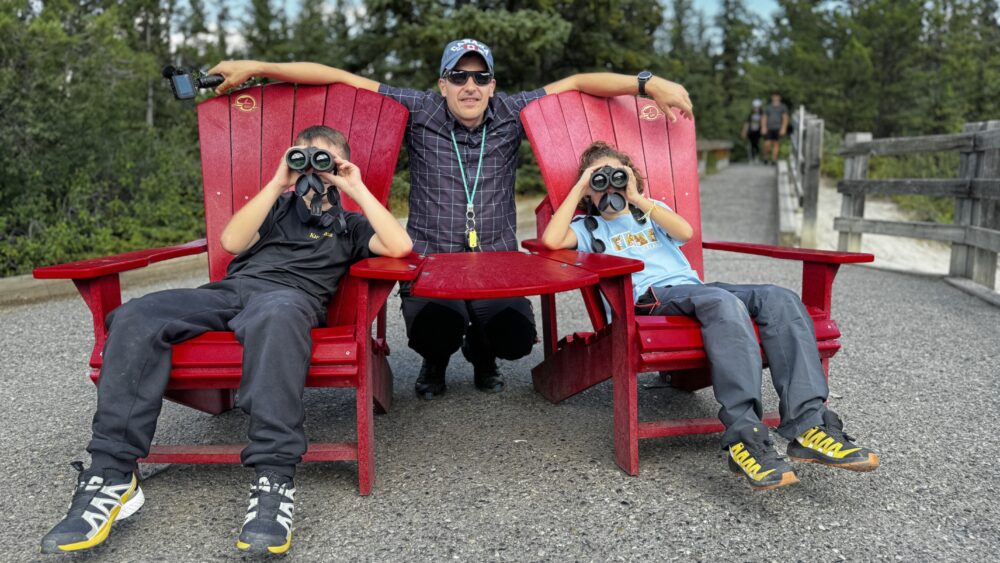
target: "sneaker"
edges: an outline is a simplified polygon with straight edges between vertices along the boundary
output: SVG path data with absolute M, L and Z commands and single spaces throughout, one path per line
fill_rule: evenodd
M 107 537 L 114 522 L 124 520 L 136 512 L 144 504 L 144 497 L 134 473 L 124 473 L 111 469 L 102 471 L 84 470 L 82 462 L 76 461 L 71 464 L 79 474 L 75 491 L 66 517 L 48 532 L 41 540 L 41 553 L 62 553 L 86 550 L 101 544 Z
M 292 479 L 270 473 L 256 475 L 255 481 L 251 486 L 249 504 L 245 521 L 242 527 L 236 546 L 239 550 L 264 554 L 268 553 L 279 554 L 288 551 L 291 544 L 294 495 L 295 491 Z
M 740 441 L 730 445 L 728 449 L 729 453 L 728 463 L 731 472 L 744 476 L 754 491 L 769 490 L 794 484 L 799 482 L 791 467 L 785 460 L 777 454 L 766 430 L 756 427 L 752 427 L 740 433 Z
M 839 416 L 828 409 L 823 415 L 824 425 L 815 426 L 805 431 L 788 444 L 787 453 L 788 457 L 795 461 L 821 464 L 861 472 L 873 471 L 880 466 L 879 457 L 869 449 L 856 445 L 852 437 L 843 432 L 843 424 Z
M 505 384 L 503 377 L 497 366 L 495 358 L 484 359 L 474 357 L 468 338 L 466 338 L 461 348 L 462 354 L 469 363 L 473 365 L 474 371 L 474 383 L 476 388 L 481 391 L 489 393 L 498 393 L 503 391 Z
M 443 364 L 432 363 L 425 358 L 423 363 L 415 385 L 415 391 L 418 397 L 426 400 L 430 400 L 437 396 L 443 395 L 446 391 L 445 376 L 447 365 L 447 361 Z

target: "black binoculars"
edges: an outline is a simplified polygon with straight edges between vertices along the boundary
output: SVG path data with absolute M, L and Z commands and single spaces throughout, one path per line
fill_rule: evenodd
M 590 187 L 595 191 L 602 192 L 606 190 L 610 187 L 616 189 L 621 190 L 625 189 L 628 184 L 629 178 L 628 173 L 623 169 L 610 166 L 603 166 L 592 173 L 589 183 Z
M 315 172 L 332 172 L 335 176 L 337 172 L 336 163 L 330 153 L 323 149 L 316 147 L 295 148 L 286 153 L 286 163 L 291 170 L 306 173 L 310 168 Z

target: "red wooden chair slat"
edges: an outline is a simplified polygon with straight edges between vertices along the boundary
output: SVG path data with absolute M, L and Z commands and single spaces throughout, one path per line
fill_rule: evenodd
M 199 105 L 199 130 L 204 196 L 204 208 L 206 220 L 206 237 L 210 262 L 209 278 L 214 281 L 220 279 L 224 276 L 226 264 L 211 261 L 211 257 L 224 255 L 220 240 L 221 233 L 232 213 L 232 174 L 231 161 L 229 95 L 208 101 Z
M 704 278 L 703 248 L 752 253 L 804 262 L 802 296 L 813 321 L 824 371 L 828 369 L 828 360 L 840 349 L 840 333 L 830 315 L 830 297 L 834 277 L 840 263 L 872 261 L 872 255 L 848 253 L 826 253 L 738 243 L 706 243 L 702 241 L 694 121 L 685 118 L 671 124 L 651 100 L 627 96 L 603 99 L 572 91 L 545 97 L 527 106 L 521 117 L 548 191 L 546 199 L 535 209 L 539 236 L 577 179 L 580 154 L 592 141 L 602 140 L 629 154 L 646 181 L 647 195 L 664 202 L 693 225 L 694 237 L 681 248 L 700 277 Z M 638 440 L 644 438 L 723 431 L 718 419 L 639 422 L 636 395 L 639 371 L 671 372 L 673 386 L 692 391 L 711 384 L 699 324 L 689 317 L 635 317 L 630 277 L 643 264 L 617 257 L 566 251 L 546 251 L 536 239 L 522 245 L 551 259 L 580 265 L 601 275 L 601 292 L 612 308 L 613 321 L 609 324 L 599 296 L 591 289 L 582 292 L 595 331 L 558 338 L 556 300 L 542 298 L 546 359 L 532 370 L 536 390 L 554 403 L 613 377 L 615 444 L 615 459 L 621 468 L 632 475 L 638 474 Z M 773 415 L 766 415 L 764 422 L 773 426 L 779 422 Z
M 373 194 L 385 205 L 408 117 L 405 107 L 373 92 L 359 92 L 351 86 L 302 86 L 277 84 L 249 88 L 202 102 L 198 110 L 207 240 L 39 269 L 34 274 L 39 278 L 73 278 L 94 316 L 95 345 L 91 358 L 91 378 L 97 381 L 102 363 L 100 352 L 106 339 L 105 318 L 121 301 L 118 272 L 142 267 L 152 262 L 203 251 L 208 252 L 209 280 L 223 279 L 232 257 L 220 247 L 219 236 L 234 213 L 255 195 L 271 177 L 298 129 L 328 122 L 346 134 L 363 177 Z M 360 493 L 368 495 L 374 476 L 372 405 L 385 410 L 391 401 L 392 385 L 383 326 L 378 327 L 378 338 L 372 338 L 371 324 L 378 318 L 384 320 L 384 303 L 397 280 L 413 279 L 418 262 L 381 259 L 375 263 L 371 280 L 365 267 L 345 276 L 329 307 L 327 327 L 312 330 L 313 348 L 306 386 L 353 387 L 357 393 L 357 441 L 346 444 L 314 444 L 304 460 L 357 459 Z M 243 349 L 231 332 L 210 332 L 174 346 L 167 398 L 212 414 L 233 408 L 233 393 L 240 383 Z M 240 460 L 231 454 L 243 446 L 154 446 L 146 462 L 214 463 Z
M 252 111 L 249 99 L 260 100 L 262 87 L 254 87 L 236 94 L 234 102 L 230 104 L 230 117 L 231 131 L 238 133 L 231 136 L 232 149 L 231 154 L 232 184 L 232 213 L 236 212 L 258 193 L 262 185 L 261 178 L 266 173 L 262 171 L 261 147 L 262 111 Z M 203 170 L 203 173 L 215 173 L 210 170 Z M 273 175 L 273 169 L 269 172 Z

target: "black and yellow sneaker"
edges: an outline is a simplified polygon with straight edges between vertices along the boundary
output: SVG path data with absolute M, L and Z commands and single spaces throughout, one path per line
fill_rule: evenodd
M 869 449 L 856 445 L 852 437 L 843 432 L 843 424 L 837 413 L 827 410 L 823 416 L 824 424 L 806 430 L 788 444 L 787 456 L 794 461 L 816 463 L 861 472 L 873 471 L 880 466 L 879 457 Z
M 102 471 L 84 470 L 82 462 L 77 461 L 71 464 L 79 473 L 76 488 L 66 517 L 48 532 L 41 540 L 41 553 L 66 553 L 86 550 L 94 547 L 105 541 L 114 522 L 124 520 L 136 512 L 144 504 L 144 497 L 134 473 L 124 473 L 110 469 Z
M 255 553 L 268 554 L 279 554 L 288 551 L 291 545 L 294 495 L 295 491 L 292 479 L 270 473 L 256 474 L 255 480 L 251 487 L 248 511 L 236 545 L 239 550 Z
M 750 427 L 739 433 L 740 441 L 728 446 L 729 456 L 728 461 L 729 469 L 734 473 L 744 476 L 752 488 L 757 491 L 768 490 L 794 484 L 799 482 L 790 465 L 775 451 L 773 443 L 770 439 L 766 429 L 755 427 Z

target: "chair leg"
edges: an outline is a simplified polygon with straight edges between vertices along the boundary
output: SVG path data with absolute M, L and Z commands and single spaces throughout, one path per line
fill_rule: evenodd
M 375 414 L 387 414 L 391 406 L 393 395 L 393 375 L 384 353 L 376 353 L 370 363 L 370 367 L 372 374 L 372 390 Z
M 614 368 L 613 385 L 615 449 L 615 457 L 617 465 L 624 471 L 630 475 L 635 476 L 639 473 L 637 393 L 638 385 L 637 374 L 631 366 L 619 367 L 625 364 L 619 364 Z
M 359 494 L 363 496 L 370 494 L 375 476 L 374 455 L 374 427 L 372 399 L 370 394 L 363 384 L 358 386 L 357 393 L 356 409 L 357 415 L 357 454 L 359 489 Z
M 375 476 L 374 453 L 374 413 L 373 402 L 374 372 L 378 370 L 378 357 L 372 352 L 370 342 L 362 340 L 360 344 L 356 396 L 357 456 L 358 468 L 359 494 L 366 497 L 371 490 Z

